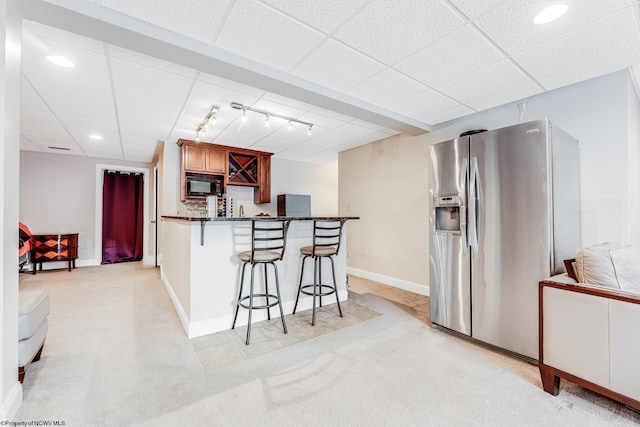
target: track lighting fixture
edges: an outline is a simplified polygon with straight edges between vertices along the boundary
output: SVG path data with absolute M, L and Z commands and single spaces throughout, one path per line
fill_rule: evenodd
M 208 113 L 196 129 L 195 132 L 195 140 L 200 142 L 200 137 L 206 135 L 208 128 L 209 123 L 214 124 L 216 123 L 216 119 L 215 114 L 219 111 L 219 107 L 211 105 Z
M 249 111 L 265 115 L 265 126 L 270 126 L 270 119 L 273 117 L 281 119 L 288 121 L 288 125 L 289 129 L 293 129 L 293 123 L 298 123 L 303 125 L 308 126 L 308 135 L 311 135 L 311 129 L 313 126 L 313 124 L 308 122 L 303 121 L 290 117 L 278 114 L 273 113 L 248 106 L 235 102 L 231 102 L 231 108 L 241 110 L 243 115 L 242 120 L 246 120 L 246 111 Z

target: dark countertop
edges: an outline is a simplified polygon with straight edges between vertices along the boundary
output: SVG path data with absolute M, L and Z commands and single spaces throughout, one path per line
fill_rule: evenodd
M 303 221 L 316 220 L 320 221 L 341 220 L 357 220 L 361 217 L 343 216 L 334 216 L 312 217 L 293 217 L 271 216 L 241 217 L 207 217 L 185 216 L 174 216 L 162 215 L 161 219 L 168 219 L 181 220 L 193 222 L 210 222 L 242 221 L 261 220 L 290 220 Z

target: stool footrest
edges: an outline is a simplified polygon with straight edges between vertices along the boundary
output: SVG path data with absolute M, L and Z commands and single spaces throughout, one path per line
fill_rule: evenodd
M 300 292 L 307 295 L 314 296 L 312 295 L 320 296 L 324 296 L 333 294 L 337 291 L 333 286 L 324 284 L 310 284 L 301 286 Z M 323 289 L 329 289 L 327 290 L 323 292 Z M 314 287 L 315 289 L 318 292 L 314 292 Z M 311 291 L 306 290 L 311 288 Z
M 279 300 L 277 296 L 272 294 L 255 294 L 254 292 L 253 297 L 255 303 L 256 298 L 261 298 L 266 299 L 266 304 L 262 305 L 254 305 L 250 308 L 254 309 L 267 309 L 275 306 L 279 304 Z M 248 301 L 251 296 L 249 295 L 240 299 L 238 304 L 245 309 L 249 309 L 250 307 L 248 303 L 244 303 L 244 301 Z M 271 298 L 275 302 L 269 302 Z

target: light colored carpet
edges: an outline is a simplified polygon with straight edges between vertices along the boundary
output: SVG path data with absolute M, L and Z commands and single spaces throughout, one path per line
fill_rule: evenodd
M 13 421 L 52 420 L 64 421 L 66 426 L 179 426 L 427 426 L 509 426 L 520 425 L 585 426 L 634 425 L 640 421 L 640 415 L 618 404 L 563 381 L 559 397 L 543 393 L 536 367 L 429 328 L 424 319 L 415 318 L 397 304 L 368 293 L 349 293 L 354 302 L 384 315 L 219 369 L 204 372 L 191 342 L 187 339 L 159 277 L 159 270 L 131 263 L 21 276 L 21 288 L 47 289 L 51 299 L 50 330 L 41 360 L 28 369 L 24 384 L 24 403 Z

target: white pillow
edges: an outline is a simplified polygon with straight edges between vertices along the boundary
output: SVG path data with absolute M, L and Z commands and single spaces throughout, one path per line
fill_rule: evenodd
M 603 243 L 582 249 L 576 256 L 576 273 L 579 282 L 632 291 L 640 292 L 640 252 L 632 249 L 630 245 L 615 243 Z

